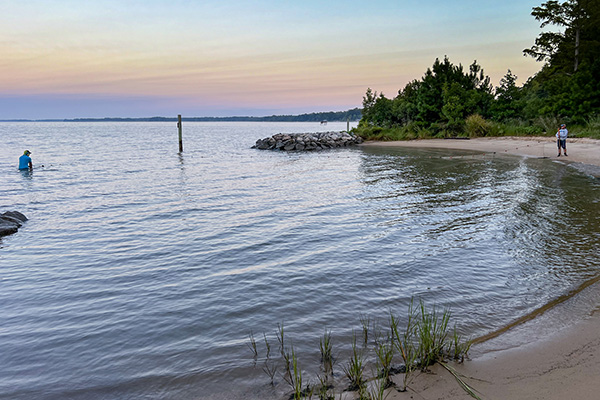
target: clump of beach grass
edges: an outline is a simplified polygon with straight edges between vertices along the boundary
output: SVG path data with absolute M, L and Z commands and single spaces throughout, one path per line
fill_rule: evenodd
M 263 367 L 263 371 L 270 377 L 270 383 L 273 387 L 274 383 L 274 379 L 278 368 L 276 361 L 271 359 L 270 354 L 271 356 L 271 346 L 267 338 L 266 333 L 263 332 L 263 334 L 266 350 L 266 355 Z
M 455 326 L 450 344 L 448 340 L 449 335 L 448 328 L 451 312 L 446 308 L 440 314 L 434 306 L 429 313 L 426 308 L 422 299 L 420 302 L 420 310 L 416 325 L 416 329 L 418 341 L 417 361 L 421 369 L 425 369 L 429 366 L 438 363 L 449 372 L 452 374 L 462 388 L 472 397 L 476 399 L 481 400 L 474 391 L 446 362 L 444 358 L 450 355 L 455 359 L 463 359 L 470 348 L 472 342 L 468 341 L 462 342 L 462 338 L 458 333 Z M 444 349 L 454 349 L 453 353 L 445 352 Z
M 263 334 L 266 350 L 266 358 L 268 359 L 270 358 L 271 348 L 270 343 L 269 343 L 267 338 L 266 333 L 263 332 Z
M 282 320 L 282 322 L 278 324 L 277 338 L 280 345 L 280 352 L 282 356 L 284 356 L 285 350 L 285 344 L 284 327 L 284 323 Z
M 320 343 L 321 365 L 326 377 L 333 374 L 333 366 L 334 362 L 332 350 L 331 331 L 326 330 L 322 338 L 320 338 Z
M 247 343 L 247 344 L 251 351 L 252 351 L 254 360 L 256 360 L 258 356 L 258 353 L 256 341 L 254 337 L 254 335 L 252 331 L 251 330 L 248 336 L 249 338 L 249 343 Z
M 383 379 L 385 388 L 390 387 L 394 385 L 390 378 L 392 370 L 392 363 L 395 355 L 394 338 L 394 334 L 392 328 L 384 337 L 378 326 L 374 326 L 374 350 L 376 357 L 376 369 L 377 373 L 374 375 L 378 378 Z
M 388 386 L 388 384 L 385 379 L 375 379 L 366 391 L 365 396 L 366 400 L 382 400 L 386 397 L 385 392 Z
M 447 360 L 463 361 L 471 346 L 471 341 L 464 339 L 455 325 L 452 330 L 448 328 L 451 316 L 449 309 L 440 310 L 434 306 L 429 310 L 421 299 L 416 306 L 412 298 L 408 306 L 406 318 L 402 319 L 389 310 L 389 330 L 383 335 L 378 324 L 372 322 L 371 318 L 361 314 L 360 319 L 362 339 L 360 344 L 355 330 L 352 331 L 351 353 L 348 362 L 341 365 L 341 370 L 349 382 L 346 390 L 355 392 L 359 400 L 382 400 L 387 389 L 395 386 L 398 391 L 406 391 L 417 370 L 425 370 L 433 364 L 438 363 L 456 378 L 462 388 L 470 395 L 477 399 L 477 393 L 447 364 Z M 319 341 L 320 363 L 317 384 L 306 383 L 298 361 L 296 350 L 292 344 L 288 345 L 288 341 L 283 322 L 280 322 L 276 333 L 280 356 L 272 357 L 271 345 L 266 334 L 263 333 L 266 350 L 263 371 L 269 376 L 271 385 L 275 385 L 275 376 L 281 376 L 291 389 L 290 399 L 311 399 L 316 393 L 320 400 L 330 400 L 335 398 L 334 376 L 335 360 L 333 353 L 332 336 L 331 331 L 326 329 Z M 254 334 L 250 331 L 248 344 L 256 362 L 258 351 Z M 403 374 L 402 383 L 397 386 L 390 377 L 398 373 Z M 393 367 L 394 358 L 398 356 L 402 359 L 403 364 L 401 368 Z M 366 366 L 374 361 L 371 377 L 365 374 Z M 373 348 L 369 346 L 369 335 L 373 338 Z
M 334 400 L 334 394 L 329 390 L 333 389 L 333 385 L 330 382 L 330 378 L 326 375 L 327 376 L 318 375 L 319 382 L 318 391 L 319 400 Z
M 393 385 L 392 381 L 390 379 L 392 363 L 394 355 L 394 348 L 392 343 L 388 341 L 389 342 L 380 342 L 376 345 L 375 349 L 375 353 L 377 357 L 376 364 L 377 368 L 377 372 L 376 376 L 384 381 L 385 388 L 389 387 Z
M 287 383 L 293 387 L 292 362 L 292 360 L 291 353 L 287 351 L 282 354 L 282 356 L 284 367 L 283 378 Z
M 401 356 L 405 366 L 403 381 L 400 391 L 406 391 L 411 379 L 412 373 L 416 368 L 416 362 L 418 355 L 418 348 L 415 344 L 415 337 L 416 327 L 415 323 L 416 319 L 416 314 L 413 305 L 413 300 L 411 299 L 408 310 L 408 318 L 406 326 L 404 330 L 400 332 L 399 323 L 399 319 L 392 313 L 390 313 L 390 327 L 392 334 L 392 342 Z
M 352 351 L 351 357 L 347 364 L 343 365 L 342 368 L 344 372 L 350 383 L 348 390 L 352 391 L 359 390 L 364 386 L 365 381 L 363 376 L 364 368 L 365 368 L 363 356 L 362 351 L 358 349 L 356 341 L 356 335 L 354 332 L 353 336 Z
M 420 301 L 420 307 L 419 320 L 416 326 L 418 338 L 418 357 L 420 367 L 425 368 L 441 360 L 444 354 L 444 349 L 446 345 L 448 336 L 448 325 L 450 317 L 450 312 L 447 308 L 440 314 L 434 305 L 431 312 L 427 311 L 423 301 Z
M 290 384 L 293 390 L 293 400 L 301 400 L 303 397 L 302 382 L 303 384 L 302 375 L 302 371 L 299 366 L 296 354 L 294 349 L 292 345 L 291 352 L 291 361 L 293 372 L 293 377 L 290 373 Z
M 456 325 L 455 325 L 452 332 L 446 353 L 448 356 L 450 358 L 457 361 L 464 362 L 465 355 L 466 357 L 472 345 L 472 341 L 464 338 L 458 331 Z
M 271 385 L 274 386 L 274 379 L 278 368 L 277 363 L 272 360 L 268 358 L 266 358 L 263 367 L 263 371 L 269 376 Z
M 371 324 L 371 320 L 369 316 L 362 314 L 360 314 L 360 320 L 362 328 L 363 336 L 363 345 L 366 346 L 368 345 L 369 331 Z

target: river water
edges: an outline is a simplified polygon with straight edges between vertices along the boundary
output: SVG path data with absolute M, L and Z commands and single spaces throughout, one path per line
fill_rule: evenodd
M 175 123 L 28 123 L 0 123 L 0 211 L 19 210 L 30 218 L 18 233 L 0 240 L 0 399 L 173 399 L 286 398 L 289 388 L 277 374 L 274 388 L 260 366 L 266 350 L 263 334 L 275 349 L 280 323 L 298 355 L 307 380 L 318 374 L 318 343 L 326 329 L 331 330 L 336 353 L 342 358 L 362 320 L 384 321 L 391 311 L 404 316 L 411 297 L 452 311 L 452 320 L 464 334 L 474 337 L 498 330 L 600 275 L 600 183 L 564 164 L 545 160 L 433 150 L 354 148 L 305 153 L 268 152 L 250 149 L 256 140 L 281 132 L 306 132 L 345 129 L 346 123 L 184 123 L 184 152 L 179 155 Z M 27 147 L 37 168 L 31 173 L 16 171 L 17 159 Z M 258 341 L 259 359 L 257 365 L 248 346 L 251 331 Z

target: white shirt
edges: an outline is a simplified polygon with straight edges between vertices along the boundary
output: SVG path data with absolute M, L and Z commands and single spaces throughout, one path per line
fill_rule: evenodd
M 566 128 L 562 128 L 556 133 L 556 137 L 561 140 L 565 140 L 567 138 L 568 134 L 568 130 Z

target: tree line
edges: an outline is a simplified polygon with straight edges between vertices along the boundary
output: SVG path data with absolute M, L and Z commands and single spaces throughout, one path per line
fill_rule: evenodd
M 570 0 L 562 2 L 551 0 L 533 8 L 531 15 L 540 22 L 540 27 L 553 26 L 559 30 L 541 32 L 532 47 L 524 50 L 524 54 L 544 63 L 540 71 L 520 86 L 516 85 L 517 77 L 509 69 L 497 87 L 493 86 L 481 66 L 475 61 L 467 68 L 454 64 L 446 57 L 442 60 L 436 59 L 432 67 L 427 70 L 421 79 L 411 81 L 392 99 L 368 88 L 363 99 L 363 111 L 358 130 L 360 135 L 394 139 L 432 136 L 443 137 L 466 135 L 476 136 L 496 134 L 538 134 L 545 130 L 553 134 L 557 124 L 561 122 L 577 126 L 582 134 L 600 137 L 600 0 Z
M 297 115 L 275 115 L 258 117 L 248 116 L 214 117 L 182 117 L 182 121 L 187 122 L 287 122 L 311 122 L 334 121 L 358 121 L 362 118 L 361 110 L 359 107 L 345 111 L 335 111 L 308 113 Z M 94 118 L 58 119 L 52 119 L 30 120 L 23 119 L 17 120 L 1 120 L 0 122 L 63 122 L 174 122 L 179 119 L 175 117 L 160 117 L 155 117 L 126 118 L 116 117 Z

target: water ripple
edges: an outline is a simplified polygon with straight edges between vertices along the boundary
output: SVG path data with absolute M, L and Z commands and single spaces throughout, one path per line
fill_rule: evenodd
M 599 274 L 600 212 L 598 183 L 574 169 L 541 160 L 501 157 L 481 159 L 451 158 L 442 150 L 349 149 L 311 153 L 260 152 L 249 148 L 255 139 L 279 132 L 314 129 L 315 125 L 285 124 L 186 124 L 186 152 L 178 155 L 164 138 L 173 133 L 171 124 L 0 124 L 0 131 L 12 131 L 0 152 L 0 160 L 9 160 L 24 142 L 36 149 L 34 162 L 52 166 L 28 176 L 1 168 L 0 207 L 21 210 L 31 218 L 19 232 L 0 241 L 0 302 L 3 306 L 0 328 L 0 399 L 225 398 L 280 398 L 282 393 L 265 389 L 266 378 L 254 364 L 246 344 L 249 331 L 276 343 L 277 325 L 283 323 L 298 353 L 318 364 L 318 339 L 328 327 L 341 354 L 348 350 L 361 313 L 383 322 L 392 310 L 402 316 L 411 296 L 452 309 L 454 318 L 465 334 L 486 334 L 524 316 Z M 83 160 L 71 157 L 93 147 Z

